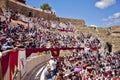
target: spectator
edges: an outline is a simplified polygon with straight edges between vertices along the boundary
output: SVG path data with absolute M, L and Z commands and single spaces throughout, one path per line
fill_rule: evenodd
M 14 48 L 13 40 L 10 38 L 8 38 L 6 42 L 3 44 L 2 49 L 5 50 Z
M 51 74 L 53 78 L 56 73 L 56 62 L 52 56 L 51 57 L 51 58 L 49 62 L 51 69 Z
M 49 67 L 47 67 L 47 71 L 46 69 L 44 74 L 45 76 L 45 80 L 53 80 L 52 77 L 51 72 L 51 68 Z

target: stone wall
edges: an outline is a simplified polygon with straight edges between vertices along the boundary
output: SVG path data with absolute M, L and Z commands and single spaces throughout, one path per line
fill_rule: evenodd
M 112 45 L 112 50 L 113 52 L 118 51 L 120 51 L 120 26 L 112 26 L 111 28 L 111 32 L 109 35 L 108 31 L 108 28 L 102 28 L 88 27 L 79 27 L 78 31 L 88 34 L 86 33 L 92 33 L 94 35 L 98 36 L 98 37 L 101 41 L 103 46 L 103 48 L 107 41 L 108 42 Z M 79 33 L 78 35 L 80 35 Z
M 7 0 L 0 0 L 0 8 L 2 9 L 6 9 L 7 7 L 6 2 L 7 4 Z
M 24 14 L 24 15 L 28 16 L 32 17 L 30 16 L 44 18 L 45 19 L 52 20 L 56 19 L 56 15 L 47 13 L 45 13 L 42 11 L 39 10 L 41 9 L 37 9 L 33 7 L 31 7 L 25 4 L 19 3 L 21 2 L 16 2 L 9 0 L 8 2 L 8 6 L 7 4 L 8 8 L 9 8 L 19 12 L 20 13 Z
M 39 56 L 30 57 L 32 58 L 27 59 L 27 65 L 26 63 L 27 67 L 27 71 L 26 74 L 27 74 L 33 69 L 37 66 L 43 63 L 46 63 L 46 61 L 49 61 L 51 56 L 51 54 L 43 54 Z
M 112 26 L 111 29 L 112 33 L 120 33 L 120 26 Z
M 112 46 L 112 50 L 113 52 L 118 51 L 120 50 L 120 26 L 112 26 L 111 28 L 111 32 L 109 35 L 108 30 L 108 28 L 97 28 L 97 32 L 98 31 L 96 34 L 102 41 L 105 45 L 106 42 L 109 42 Z
M 60 21 L 65 22 L 69 22 L 74 25 L 77 29 L 80 27 L 85 27 L 85 21 L 84 20 L 74 19 L 66 18 L 58 17 Z
M 43 18 L 49 20 L 56 20 L 57 18 L 61 19 L 59 20 L 64 22 L 68 21 L 66 22 L 71 22 L 72 24 L 78 28 L 80 27 L 84 27 L 85 25 L 85 21 L 84 20 L 72 19 L 66 18 L 56 17 L 56 15 L 52 14 L 44 13 L 46 12 L 42 11 L 39 9 L 29 6 L 25 4 L 22 4 L 22 3 L 11 0 L 0 0 L 0 5 L 1 3 L 0 7 L 5 9 L 8 8 L 12 9 L 19 12 L 20 13 L 21 13 L 27 16 L 30 16 Z

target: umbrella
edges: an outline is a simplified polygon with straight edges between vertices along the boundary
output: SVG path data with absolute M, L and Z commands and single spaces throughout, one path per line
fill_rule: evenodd
M 75 69 L 74 67 L 74 72 L 78 72 L 83 70 L 82 69 L 78 67 L 76 67 Z

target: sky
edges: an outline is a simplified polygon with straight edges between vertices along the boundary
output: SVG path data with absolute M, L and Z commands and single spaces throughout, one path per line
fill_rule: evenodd
M 26 0 L 26 4 L 27 4 L 34 7 L 39 8 L 42 4 L 47 3 L 51 6 L 53 11 L 55 11 L 56 15 L 60 17 L 71 18 L 76 19 L 80 19 L 85 20 L 85 24 L 88 26 L 104 27 L 120 25 L 120 0 Z

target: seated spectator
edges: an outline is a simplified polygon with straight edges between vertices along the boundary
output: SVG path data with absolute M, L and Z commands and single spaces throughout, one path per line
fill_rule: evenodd
M 13 39 L 9 38 L 8 38 L 6 42 L 3 44 L 2 49 L 2 50 L 6 50 L 14 48 L 14 46 L 13 41 L 14 43 Z

